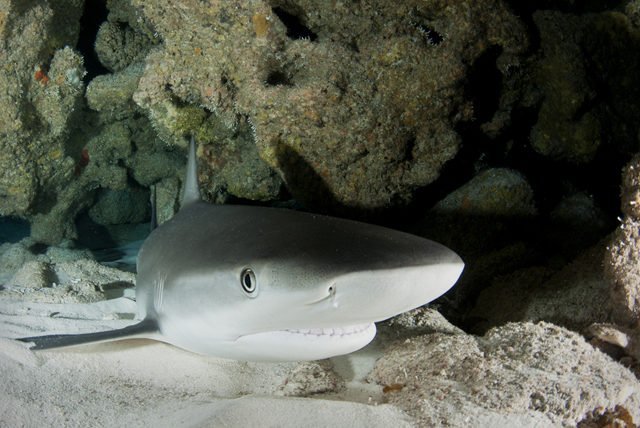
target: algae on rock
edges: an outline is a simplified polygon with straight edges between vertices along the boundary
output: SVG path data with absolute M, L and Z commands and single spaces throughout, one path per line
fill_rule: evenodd
M 79 28 L 79 19 L 82 12 L 82 0 L 65 0 L 51 3 L 4 0 L 0 2 L 0 116 L 0 215 L 12 215 L 25 216 L 44 209 L 42 201 L 55 199 L 55 194 L 72 180 L 75 153 L 69 153 L 66 143 L 70 126 L 79 113 L 82 102 L 83 86 L 81 79 L 84 73 L 82 57 L 68 47 L 76 44 Z
M 533 16 L 541 37 L 541 56 L 534 66 L 534 83 L 541 92 L 542 98 L 537 122 L 531 131 L 531 143 L 535 150 L 544 155 L 557 159 L 564 159 L 577 163 L 584 163 L 592 160 L 603 143 L 611 145 L 621 152 L 637 150 L 637 135 L 640 116 L 640 89 L 635 78 L 627 71 L 640 68 L 640 31 L 634 27 L 624 14 L 617 12 L 604 12 L 596 14 L 575 15 L 556 11 L 536 11 Z
M 640 383 L 631 372 L 591 346 L 578 334 L 547 323 L 511 323 L 491 330 L 480 338 L 468 335 L 435 333 L 418 337 L 392 345 L 378 361 L 370 379 L 383 385 L 400 385 L 399 391 L 388 394 L 389 401 L 415 417 L 420 426 L 466 426 L 470 421 L 479 426 L 575 426 L 582 421 L 618 408 L 625 408 L 632 420 L 640 421 Z
M 273 8 L 265 2 L 225 2 L 207 6 L 194 1 L 181 2 L 181 8 L 170 2 L 132 0 L 165 43 L 147 56 L 145 71 L 134 99 L 147 113 L 167 144 L 175 144 L 184 134 L 176 115 L 181 104 L 201 106 L 232 130 L 245 119 L 251 124 L 260 157 L 280 174 L 296 197 L 308 201 L 329 197 L 340 205 L 372 209 L 411 199 L 412 190 L 435 181 L 442 166 L 456 154 L 460 142 L 454 126 L 471 115 L 462 84 L 470 64 L 491 46 L 501 46 L 504 58 L 513 58 L 523 50 L 526 38 L 519 22 L 500 1 L 460 2 L 450 5 L 414 1 L 395 4 L 379 1 L 367 1 L 349 5 L 298 1 L 295 7 L 282 3 Z M 299 36 L 278 15 L 294 16 L 306 30 Z M 210 169 L 222 159 L 209 159 Z
M 610 243 L 605 254 L 605 271 L 611 283 L 610 295 L 615 309 L 614 313 L 615 319 L 623 325 L 632 326 L 638 330 L 640 323 L 640 217 L 640 213 L 637 202 L 640 198 L 640 155 L 636 155 L 623 170 L 622 199 L 622 210 L 626 216 L 611 237 Z

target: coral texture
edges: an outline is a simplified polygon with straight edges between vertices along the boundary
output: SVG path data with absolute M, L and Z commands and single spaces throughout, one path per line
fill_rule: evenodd
M 1 0 L 0 5 L 0 112 L 0 215 L 25 215 L 30 213 L 36 200 L 41 198 L 54 199 L 57 191 L 69 182 L 74 170 L 74 161 L 67 140 L 73 120 L 78 114 L 82 105 L 84 85 L 81 80 L 84 74 L 83 59 L 73 49 L 64 46 L 75 46 L 78 35 L 82 0 L 63 0 L 49 3 L 17 0 Z
M 402 385 L 388 395 L 389 401 L 413 415 L 421 426 L 461 426 L 470 424 L 484 426 L 574 426 L 584 419 L 621 407 L 628 411 L 632 420 L 637 421 L 640 417 L 640 392 L 637 379 L 628 371 L 591 346 L 578 334 L 550 324 L 513 323 L 491 330 L 482 338 L 458 334 L 435 334 L 423 336 L 399 343 L 385 354 L 377 363 L 371 378 L 382 385 Z
M 622 177 L 622 204 L 621 208 L 625 215 L 624 219 L 612 236 L 608 250 L 605 255 L 605 271 L 612 284 L 611 293 L 611 298 L 617 309 L 615 313 L 617 320 L 626 325 L 633 325 L 640 329 L 640 220 L 638 204 L 640 200 L 640 155 L 636 155 L 624 169 Z
M 220 145 L 206 129 L 207 120 L 190 111 L 190 121 L 184 121 L 183 105 L 201 106 L 206 113 L 216 115 L 229 130 L 247 122 L 252 130 L 249 137 L 241 133 L 235 139 L 248 138 L 257 146 L 261 159 L 280 173 L 295 196 L 308 201 L 331 200 L 339 204 L 367 208 L 388 206 L 393 201 L 410 199 L 412 190 L 436 180 L 442 165 L 456 154 L 460 140 L 454 126 L 471 115 L 462 84 L 467 69 L 491 46 L 500 46 L 505 63 L 523 49 L 524 30 L 500 1 L 420 2 L 414 1 L 395 4 L 375 0 L 353 4 L 311 3 L 222 2 L 210 6 L 195 1 L 157 2 L 133 0 L 164 41 L 161 49 L 154 50 L 146 57 L 146 69 L 134 98 L 148 113 L 161 138 L 171 145 L 191 131 L 207 144 Z M 206 159 L 213 172 L 223 160 L 216 156 Z

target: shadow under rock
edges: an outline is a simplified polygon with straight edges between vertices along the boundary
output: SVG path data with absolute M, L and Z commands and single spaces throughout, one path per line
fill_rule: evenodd
M 306 159 L 290 147 L 281 144 L 277 151 L 277 160 L 287 189 L 293 197 L 303 206 L 305 211 L 351 219 L 395 228 L 399 224 L 398 217 L 402 217 L 405 212 L 406 207 L 396 206 L 371 209 L 346 205 L 337 199 L 325 181 L 309 163 Z

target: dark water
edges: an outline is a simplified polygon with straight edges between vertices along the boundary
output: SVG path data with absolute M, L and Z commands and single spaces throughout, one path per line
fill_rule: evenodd
M 24 220 L 11 217 L 0 217 L 0 244 L 7 243 L 15 243 L 30 235 L 30 226 L 28 222 Z

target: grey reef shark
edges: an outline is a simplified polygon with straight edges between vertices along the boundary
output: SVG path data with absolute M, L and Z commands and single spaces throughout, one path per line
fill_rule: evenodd
M 376 334 L 375 323 L 428 303 L 446 292 L 459 278 L 465 264 L 458 255 L 441 244 L 413 235 L 382 227 L 348 220 L 278 208 L 232 205 L 212 205 L 201 201 L 197 177 L 197 162 L 195 144 L 192 137 L 181 209 L 173 218 L 153 230 L 141 247 L 137 260 L 136 301 L 139 323 L 125 328 L 95 333 L 27 337 L 19 340 L 33 343 L 32 349 L 47 349 L 134 338 L 147 338 L 165 342 L 199 354 L 248 361 L 297 361 L 323 359 L 356 351 L 369 343 Z

